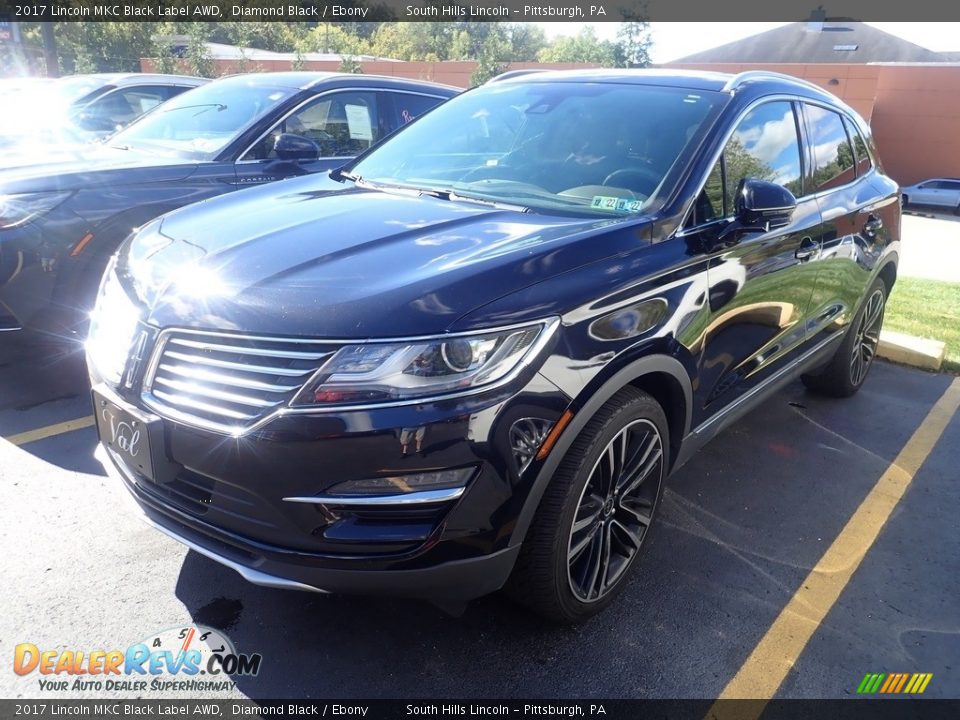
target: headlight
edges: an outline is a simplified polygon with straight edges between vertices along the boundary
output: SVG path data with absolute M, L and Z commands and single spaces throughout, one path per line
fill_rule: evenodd
M 8 229 L 18 227 L 52 210 L 71 196 L 72 192 L 43 192 L 36 193 L 5 195 L 0 195 L 0 229 Z
M 317 373 L 291 403 L 296 406 L 313 406 L 404 401 L 419 398 L 462 394 L 508 382 L 546 344 L 559 322 L 556 318 L 531 325 L 486 332 L 393 342 L 372 342 L 342 347 Z
M 86 348 L 88 359 L 92 367 L 101 378 L 115 385 L 120 383 L 129 352 L 134 339 L 140 318 L 140 312 L 122 286 L 114 270 L 114 261 L 111 261 L 103 280 L 91 319 Z

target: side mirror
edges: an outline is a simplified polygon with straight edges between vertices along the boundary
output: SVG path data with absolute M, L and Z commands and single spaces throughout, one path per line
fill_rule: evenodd
M 772 182 L 751 178 L 744 178 L 739 183 L 735 198 L 735 217 L 743 230 L 758 230 L 767 231 L 789 225 L 797 204 L 796 198 L 787 188 Z
M 274 144 L 274 151 L 277 157 L 283 160 L 300 161 L 309 161 L 318 159 L 320 155 L 320 147 L 312 140 L 302 136 L 290 133 L 282 133 L 276 137 Z

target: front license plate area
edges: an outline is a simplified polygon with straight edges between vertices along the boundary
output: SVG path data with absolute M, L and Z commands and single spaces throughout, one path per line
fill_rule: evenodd
M 158 463 L 157 453 L 163 452 L 163 429 L 161 421 L 113 399 L 94 388 L 93 399 L 97 429 L 100 440 L 111 450 L 130 468 L 149 480 L 158 482 L 158 465 L 164 466 L 168 463 Z

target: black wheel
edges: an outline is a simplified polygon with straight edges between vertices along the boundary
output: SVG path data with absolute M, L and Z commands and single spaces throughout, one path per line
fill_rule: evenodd
M 909 196 L 905 194 L 902 195 L 902 200 L 901 204 L 902 208 L 907 208 L 909 205 Z
M 804 375 L 802 379 L 805 385 L 811 390 L 836 397 L 848 397 L 856 393 L 862 385 L 876 356 L 884 315 L 886 299 L 888 291 L 884 282 L 877 278 L 870 288 L 865 300 L 850 326 L 846 336 L 828 365 L 817 375 Z
M 630 386 L 611 398 L 586 425 L 563 459 L 546 492 L 529 531 L 506 591 L 515 599 L 550 619 L 568 623 L 581 621 L 603 610 L 623 588 L 630 570 L 645 544 L 667 467 L 668 430 L 665 415 L 659 404 L 647 394 Z

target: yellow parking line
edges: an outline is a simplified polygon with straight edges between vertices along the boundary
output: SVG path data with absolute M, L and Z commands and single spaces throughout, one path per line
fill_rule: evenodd
M 813 635 L 844 589 L 912 481 L 915 474 L 931 452 L 960 405 L 960 378 L 956 378 L 933 407 L 894 460 L 888 467 L 822 557 L 803 582 L 738 671 L 719 696 L 718 700 L 752 698 L 766 701 L 772 699 Z M 746 704 L 716 702 L 706 716 L 720 720 L 736 717 L 740 720 L 760 718 L 767 702 Z
M 43 427 L 11 436 L 4 439 L 16 446 L 22 445 L 58 435 L 80 429 L 89 427 L 95 425 L 95 420 L 93 416 L 88 416 Z

